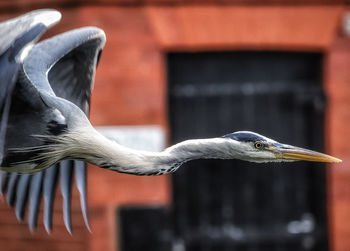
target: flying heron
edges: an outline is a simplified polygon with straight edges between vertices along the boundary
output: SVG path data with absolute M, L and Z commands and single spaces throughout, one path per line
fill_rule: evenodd
M 54 198 L 54 193 L 59 177 L 64 201 L 64 219 L 67 229 L 71 233 L 70 211 L 70 196 L 73 169 L 81 196 L 81 205 L 85 222 L 88 228 L 86 201 L 86 162 L 117 172 L 138 175 L 161 175 L 175 172 L 183 163 L 196 159 L 237 159 L 253 162 L 276 162 L 297 161 L 340 162 L 337 158 L 328 155 L 278 142 L 253 132 L 241 131 L 215 138 L 187 140 L 167 148 L 160 152 L 139 151 L 125 147 L 105 137 L 95 130 L 88 120 L 89 107 L 95 69 L 105 42 L 105 35 L 102 30 L 94 27 L 85 27 L 57 35 L 34 45 L 20 64 L 18 76 L 13 92 L 9 95 L 12 100 L 6 124 L 6 137 L 2 144 L 4 148 L 4 155 L 1 164 L 0 188 L 2 193 L 7 193 L 7 200 L 10 205 L 15 205 L 17 219 L 23 219 L 28 195 L 30 203 L 29 214 L 29 225 L 31 229 L 35 228 L 42 188 L 45 203 L 44 214 L 44 224 L 48 233 L 52 227 L 52 205 Z

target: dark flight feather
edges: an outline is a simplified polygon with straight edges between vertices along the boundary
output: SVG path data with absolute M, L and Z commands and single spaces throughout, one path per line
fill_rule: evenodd
M 16 206 L 15 210 L 16 216 L 19 221 L 23 221 L 24 220 L 25 212 L 26 205 L 28 197 L 28 192 L 31 175 L 29 174 L 24 174 L 20 175 L 17 187 L 16 196 Z

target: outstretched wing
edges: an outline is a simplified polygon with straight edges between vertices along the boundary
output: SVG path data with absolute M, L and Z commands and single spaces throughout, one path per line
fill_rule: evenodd
M 3 156 L 4 138 L 5 136 L 9 110 L 11 100 L 11 96 L 17 76 L 18 69 L 23 60 L 30 49 L 32 44 L 39 38 L 44 31 L 59 21 L 61 16 L 59 12 L 52 10 L 37 10 L 7 21 L 0 23 L 0 164 Z
M 67 32 L 46 40 L 34 46 L 23 64 L 23 70 L 15 90 L 13 98 L 18 100 L 17 104 L 23 102 L 24 104 L 11 106 L 9 125 L 9 134 L 21 131 L 26 134 L 20 137 L 20 142 L 11 137 L 7 137 L 7 147 L 15 146 L 19 147 L 34 146 L 41 143 L 29 136 L 34 133 L 43 135 L 58 134 L 67 124 L 68 118 L 64 117 L 55 109 L 48 106 L 46 102 L 54 102 L 59 98 L 72 102 L 88 115 L 90 97 L 96 64 L 105 41 L 105 36 L 102 30 L 92 27 L 88 27 Z M 86 225 L 89 229 L 86 202 L 86 164 L 80 161 L 67 160 L 31 176 L 25 174 L 20 176 L 15 173 L 3 173 L 2 191 L 7 190 L 7 199 L 10 205 L 16 204 L 16 214 L 19 219 L 23 219 L 27 200 L 30 199 L 29 220 L 30 229 L 36 228 L 36 224 L 41 194 L 44 198 L 44 224 L 47 231 L 52 229 L 52 208 L 58 177 L 60 180 L 60 184 L 63 201 L 64 220 L 68 231 L 71 232 L 70 208 L 72 178 L 74 173 L 81 200 L 81 206 Z M 26 159 L 31 158 L 30 153 L 19 153 L 12 158 Z M 12 160 L 10 156 L 4 156 L 5 165 Z M 11 115 L 18 118 L 11 120 Z M 23 112 L 23 105 L 27 110 Z

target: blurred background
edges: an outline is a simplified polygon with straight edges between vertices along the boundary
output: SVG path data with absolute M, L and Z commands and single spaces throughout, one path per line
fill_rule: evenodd
M 105 31 L 108 39 L 97 70 L 92 100 L 91 119 L 94 125 L 120 139 L 124 144 L 145 149 L 159 149 L 185 139 L 220 136 L 238 130 L 252 130 L 282 142 L 326 152 L 344 160 L 341 164 L 329 165 L 307 163 L 263 164 L 258 165 L 239 161 L 194 161 L 183 166 L 176 174 L 157 177 L 140 177 L 114 173 L 90 165 L 88 177 L 88 200 L 92 234 L 85 228 L 80 211 L 78 192 L 74 191 L 72 204 L 73 236 L 69 235 L 64 226 L 61 213 L 62 201 L 59 194 L 56 201 L 53 233 L 47 235 L 40 221 L 37 231 L 31 233 L 25 223 L 18 224 L 12 209 L 0 202 L 0 251 L 30 250 L 123 251 L 141 250 L 146 251 L 207 251 L 211 250 L 278 251 L 298 250 L 337 251 L 350 251 L 350 138 L 349 128 L 350 112 L 350 9 L 345 0 L 245 0 L 206 0 L 202 1 L 190 0 L 75 0 L 2 0 L 0 4 L 0 21 L 40 8 L 53 8 L 62 12 L 62 21 L 46 33 L 45 38 L 80 26 L 97 26 Z

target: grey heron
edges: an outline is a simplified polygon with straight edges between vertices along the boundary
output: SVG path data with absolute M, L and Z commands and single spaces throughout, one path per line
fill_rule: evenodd
M 17 218 L 23 219 L 28 195 L 30 200 L 29 225 L 31 229 L 35 228 L 42 188 L 45 201 L 44 224 L 48 232 L 52 227 L 52 204 L 58 177 L 60 178 L 61 188 L 64 199 L 64 219 L 67 229 L 71 233 L 70 212 L 70 193 L 73 169 L 75 174 L 78 188 L 81 194 L 81 204 L 85 222 L 88 227 L 86 203 L 86 169 L 85 162 L 113 171 L 136 175 L 161 175 L 175 172 L 182 164 L 195 159 L 237 159 L 254 162 L 312 161 L 327 162 L 340 162 L 341 160 L 325 154 L 289 145 L 283 144 L 253 132 L 241 131 L 215 138 L 186 140 L 159 152 L 140 151 L 128 148 L 108 139 L 95 130 L 88 120 L 89 105 L 95 71 L 105 40 L 105 34 L 101 29 L 94 27 L 85 27 L 60 34 L 34 45 L 20 65 L 17 82 L 11 96 L 12 101 L 6 123 L 6 136 L 4 140 L 4 155 L 0 165 L 1 169 L 0 188 L 2 193 L 7 192 L 7 200 L 10 205 L 15 205 Z

